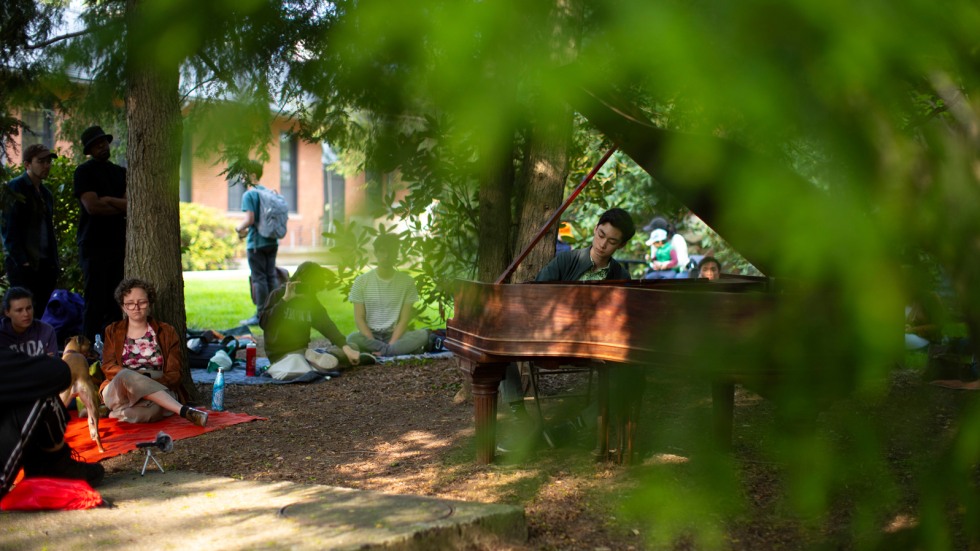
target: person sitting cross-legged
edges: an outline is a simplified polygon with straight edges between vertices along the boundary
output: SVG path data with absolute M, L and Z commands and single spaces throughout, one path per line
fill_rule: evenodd
M 430 332 L 424 329 L 409 331 L 408 326 L 414 314 L 413 305 L 419 299 L 415 284 L 409 275 L 395 269 L 401 242 L 396 235 L 386 234 L 376 237 L 374 245 L 377 267 L 355 279 L 348 298 L 354 304 L 355 320 L 358 331 L 348 335 L 347 342 L 362 350 L 381 356 L 392 356 L 421 353 L 429 347 Z
M 109 411 L 109 417 L 132 423 L 154 422 L 176 413 L 196 425 L 203 427 L 207 425 L 208 413 L 182 404 L 176 399 L 181 393 L 182 358 L 180 338 L 173 326 L 153 319 L 149 314 L 156 299 L 155 287 L 147 281 L 132 278 L 121 281 L 115 291 L 115 297 L 126 318 L 107 327 L 101 367 L 106 377 L 100 388 L 102 398 Z
M 276 362 L 291 352 L 305 354 L 310 344 L 311 329 L 315 329 L 328 339 L 333 346 L 326 351 L 336 357 L 341 365 L 357 365 L 361 363 L 373 363 L 374 358 L 347 344 L 345 336 L 339 330 L 317 297 L 317 293 L 325 288 L 327 281 L 327 269 L 313 262 L 305 262 L 299 265 L 289 281 L 272 292 L 262 310 L 260 324 L 264 331 L 264 348 L 271 362 Z

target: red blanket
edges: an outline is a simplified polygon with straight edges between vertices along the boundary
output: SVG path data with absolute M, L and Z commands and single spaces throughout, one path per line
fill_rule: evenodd
M 99 453 L 94 442 L 89 438 L 87 419 L 78 419 L 76 411 L 71 411 L 71 417 L 65 435 L 66 442 L 88 462 L 95 462 L 135 450 L 137 443 L 154 441 L 158 432 L 162 431 L 170 435 L 174 441 L 225 428 L 237 424 L 257 420 L 266 420 L 266 418 L 240 413 L 209 411 L 207 427 L 199 427 L 176 415 L 171 416 L 154 423 L 128 423 L 109 418 L 100 419 L 99 430 L 105 453 Z

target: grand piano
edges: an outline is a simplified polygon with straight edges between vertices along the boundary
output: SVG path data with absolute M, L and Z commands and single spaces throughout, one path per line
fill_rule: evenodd
M 497 390 L 508 363 L 516 361 L 546 362 L 555 365 L 587 361 L 600 364 L 600 399 L 604 398 L 608 371 L 624 365 L 686 370 L 712 386 L 714 430 L 723 442 L 731 442 L 735 382 L 757 377 L 765 368 L 746 374 L 752 349 L 765 339 L 766 325 L 764 313 L 772 309 L 776 295 L 772 279 L 728 276 L 721 281 L 675 280 L 503 284 L 461 281 L 455 296 L 455 318 L 448 320 L 445 344 L 459 359 L 463 375 L 472 381 L 478 462 L 493 462 L 496 437 Z M 574 107 L 717 232 L 739 234 L 731 217 L 718 216 L 717 181 L 696 171 L 684 170 L 663 161 L 667 146 L 711 147 L 720 162 L 751 163 L 766 167 L 782 185 L 779 191 L 805 198 L 815 191 L 797 175 L 727 141 L 672 133 L 656 127 L 618 102 L 583 91 L 572 99 Z M 763 241 L 733 242 L 745 257 L 766 273 L 772 253 Z M 600 400 L 599 456 L 608 452 L 609 403 Z M 728 356 L 706 361 L 712 354 L 692 354 L 706 342 Z M 627 419 L 620 432 L 626 434 L 627 458 L 632 449 L 633 419 Z M 793 223 L 773 213 L 774 224 Z

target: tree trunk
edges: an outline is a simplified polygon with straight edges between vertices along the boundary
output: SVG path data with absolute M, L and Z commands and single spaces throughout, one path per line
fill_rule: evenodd
M 513 186 L 513 146 L 506 148 L 494 157 L 494 162 L 489 164 L 486 177 L 481 183 L 479 191 L 478 251 L 477 256 L 477 276 L 479 281 L 492 282 L 505 270 L 511 259 L 510 236 L 511 226 L 511 193 Z
M 519 183 L 522 199 L 518 205 L 518 224 L 514 255 L 520 254 L 562 203 L 565 183 L 568 176 L 568 150 L 571 142 L 573 113 L 567 105 L 549 103 L 545 104 L 539 101 L 532 111 L 536 117 L 529 133 L 528 148 Z M 549 15 L 548 36 L 544 38 L 551 43 L 552 58 L 559 66 L 573 61 L 577 54 L 579 30 L 582 23 L 582 5 L 576 0 L 556 0 Z M 557 222 L 531 251 L 514 273 L 511 280 L 516 283 L 531 280 L 554 257 L 558 226 Z
M 182 124 L 178 88 L 178 68 L 176 64 L 162 67 L 158 59 L 148 59 L 143 54 L 148 45 L 129 43 L 127 52 L 128 58 L 126 114 L 128 129 L 128 172 L 127 191 L 128 201 L 126 259 L 125 269 L 126 277 L 137 277 L 147 280 L 156 287 L 157 297 L 152 314 L 157 319 L 173 325 L 179 335 L 186 335 L 186 319 L 180 245 L 179 170 L 182 134 Z M 183 386 L 194 404 L 201 400 L 191 380 L 187 360 L 186 344 L 182 344 Z M 127 15 L 131 22 L 148 0 L 127 0 Z
M 519 206 L 518 230 L 514 256 L 519 255 L 562 203 L 565 182 L 568 175 L 568 149 L 571 138 L 572 114 L 568 108 L 561 108 L 555 119 L 537 125 L 531 129 L 528 152 L 522 174 L 523 200 Z M 556 223 L 517 268 L 511 278 L 511 282 L 522 282 L 534 279 L 538 272 L 554 257 L 558 229 Z

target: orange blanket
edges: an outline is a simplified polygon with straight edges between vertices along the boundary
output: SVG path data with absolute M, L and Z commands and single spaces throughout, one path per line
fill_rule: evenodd
M 176 415 L 171 416 L 154 423 L 128 423 L 109 418 L 100 419 L 99 427 L 102 442 L 106 453 L 99 453 L 94 442 L 89 438 L 87 419 L 78 419 L 76 411 L 71 411 L 71 418 L 68 424 L 65 436 L 66 442 L 88 462 L 95 462 L 135 450 L 137 443 L 154 441 L 158 432 L 162 431 L 170 435 L 175 441 L 228 427 L 237 424 L 257 420 L 266 420 L 266 418 L 240 413 L 209 411 L 207 427 L 199 427 Z

